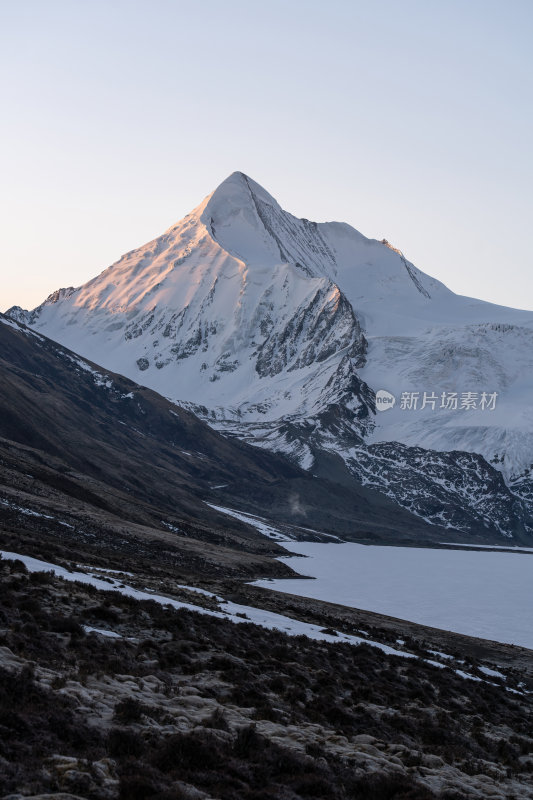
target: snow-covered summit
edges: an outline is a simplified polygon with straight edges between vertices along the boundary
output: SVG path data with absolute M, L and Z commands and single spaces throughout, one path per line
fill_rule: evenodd
M 359 448 L 393 441 L 430 451 L 481 453 L 524 498 L 529 496 L 528 470 L 533 469 L 533 417 L 529 401 L 533 387 L 533 313 L 514 310 L 457 295 L 410 263 L 400 250 L 385 241 L 369 239 L 344 222 L 315 223 L 286 213 L 269 193 L 245 174 L 235 171 L 193 211 L 159 237 L 125 255 L 98 276 L 77 289 L 58 290 L 31 313 L 15 307 L 10 314 L 93 361 L 142 383 L 193 409 L 216 426 L 259 445 L 288 453 L 303 465 L 317 469 L 323 453 L 339 454 L 354 474 L 399 501 L 408 490 L 392 491 L 393 476 L 384 477 L 383 462 L 374 475 L 372 467 L 380 459 L 363 457 Z M 446 412 L 430 407 L 408 411 L 398 402 L 404 392 L 424 394 L 496 392 L 499 401 L 495 410 L 461 409 Z M 393 393 L 399 400 L 386 414 L 375 414 L 374 392 L 380 389 Z M 416 512 L 449 523 L 446 512 L 431 510 L 429 500 L 425 511 Z M 410 457 L 404 448 L 400 460 L 412 470 L 419 456 Z M 460 503 L 475 506 L 475 499 L 462 492 Z M 419 479 L 404 479 L 400 483 L 414 485 Z M 425 471 L 428 499 L 432 491 Z
M 334 281 L 341 279 L 343 290 L 352 294 L 354 298 L 371 295 L 376 299 L 399 293 L 404 297 L 431 299 L 430 291 L 438 295 L 449 292 L 443 285 L 423 274 L 407 261 L 401 252 L 387 242 L 368 239 L 348 224 L 339 222 L 318 223 L 298 218 L 283 210 L 274 198 L 258 184 L 243 173 L 234 172 L 195 211 L 212 236 L 224 249 L 246 262 L 249 267 L 291 263 L 310 276 L 322 276 Z

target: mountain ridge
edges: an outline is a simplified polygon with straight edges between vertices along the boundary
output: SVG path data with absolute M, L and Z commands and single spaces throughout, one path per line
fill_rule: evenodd
M 340 453 L 352 474 L 429 521 L 465 530 L 478 526 L 509 536 L 529 536 L 533 531 L 530 474 L 533 463 L 533 417 L 525 401 L 529 385 L 533 390 L 533 315 L 461 297 L 416 268 L 389 242 L 368 239 L 345 223 L 314 223 L 285 212 L 270 194 L 243 173 L 233 173 L 192 212 L 159 237 L 129 253 L 83 287 L 57 291 L 31 313 L 12 308 L 8 314 L 106 367 L 143 383 L 193 411 L 224 433 L 287 455 L 309 470 L 323 453 Z M 500 397 L 497 410 L 432 414 L 428 408 L 410 414 L 398 404 L 386 414 L 376 414 L 375 392 L 380 389 L 401 393 L 496 392 Z M 379 453 L 389 452 L 396 441 L 399 468 L 385 480 Z M 485 460 L 479 471 L 471 457 L 467 471 L 456 468 L 459 452 L 478 454 Z M 421 488 L 418 447 L 435 467 L 427 471 Z M 467 490 L 456 484 L 466 478 Z M 408 485 L 417 483 L 416 497 Z
M 123 526 L 135 525 L 163 532 L 178 543 L 193 537 L 263 554 L 283 554 L 277 543 L 259 534 L 249 522 L 221 511 L 220 507 L 267 517 L 290 528 L 292 537 L 314 537 L 329 536 L 380 541 L 434 539 L 436 532 L 407 512 L 399 513 L 391 501 L 351 480 L 350 486 L 316 477 L 280 456 L 223 436 L 185 409 L 180 408 L 144 386 L 102 368 L 36 332 L 0 315 L 0 376 L 3 388 L 0 403 L 0 516 L 26 521 L 38 518 L 41 526 L 55 515 L 56 496 L 79 499 L 114 516 Z M 77 529 L 67 509 L 60 518 Z

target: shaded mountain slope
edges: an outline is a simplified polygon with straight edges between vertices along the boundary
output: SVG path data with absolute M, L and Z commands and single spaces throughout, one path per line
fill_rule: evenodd
M 380 495 L 358 485 L 347 473 L 343 483 L 316 478 L 283 458 L 235 440 L 225 438 L 192 415 L 153 392 L 122 377 L 104 371 L 44 337 L 5 318 L 0 318 L 1 373 L 0 430 L 12 469 L 21 456 L 41 461 L 41 482 L 56 490 L 135 523 L 168 531 L 176 528 L 183 532 L 190 525 L 206 533 L 211 527 L 239 540 L 240 546 L 277 552 L 277 546 L 243 523 L 218 512 L 205 503 L 238 508 L 293 525 L 358 539 L 423 540 L 439 533 Z M 18 476 L 17 488 L 31 493 L 31 478 Z

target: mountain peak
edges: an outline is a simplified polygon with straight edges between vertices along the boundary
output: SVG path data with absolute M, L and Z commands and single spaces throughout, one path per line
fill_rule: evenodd
M 287 260 L 280 257 L 280 253 L 268 221 L 283 216 L 284 213 L 277 201 L 261 186 L 242 172 L 233 172 L 204 201 L 197 209 L 195 213 L 214 239 L 227 251 L 246 261 L 256 262 L 266 256 L 268 262 L 277 262 Z
M 233 171 L 228 177 L 223 180 L 215 190 L 216 191 L 227 185 L 230 186 L 247 185 L 251 178 L 242 171 Z
M 243 172 L 235 171 L 228 176 L 206 199 L 203 209 L 202 221 L 208 221 L 233 216 L 242 210 L 249 209 L 253 212 L 257 211 L 258 201 L 280 210 L 282 210 L 276 200 L 259 184 Z

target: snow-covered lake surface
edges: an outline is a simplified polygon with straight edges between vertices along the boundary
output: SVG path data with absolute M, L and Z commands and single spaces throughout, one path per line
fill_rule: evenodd
M 300 574 L 311 576 L 316 580 L 286 579 L 256 581 L 256 585 L 294 594 L 381 613 L 446 630 L 523 646 L 533 649 L 533 555 L 507 552 L 489 552 L 359 545 L 354 543 L 328 544 L 305 542 L 293 542 L 288 546 L 291 551 L 309 558 L 291 557 L 282 559 Z

